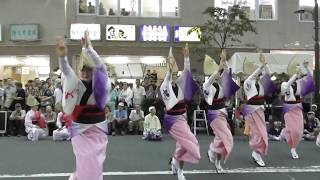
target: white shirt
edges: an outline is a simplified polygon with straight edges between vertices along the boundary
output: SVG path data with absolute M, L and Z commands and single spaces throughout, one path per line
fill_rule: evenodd
M 25 129 L 27 133 L 31 131 L 33 127 L 34 128 L 40 128 L 38 125 L 32 124 L 32 119 L 34 118 L 35 112 L 36 111 L 30 110 L 29 110 L 26 115 L 25 120 Z M 44 118 L 43 114 L 40 115 Z
M 146 95 L 145 88 L 141 86 L 140 85 L 138 89 L 138 87 L 134 87 L 133 90 L 133 103 L 134 105 L 139 104 L 139 105 L 141 104 L 144 97 Z
M 145 132 L 146 131 L 154 130 L 153 131 L 161 130 L 161 125 L 159 120 L 157 116 L 155 115 L 152 116 L 150 112 L 145 118 L 144 125 Z
M 63 94 L 61 89 L 60 88 L 56 88 L 54 91 L 53 97 L 54 95 L 55 99 L 55 104 L 63 102 L 62 101 Z
M 131 99 L 132 101 L 133 94 L 132 90 L 129 88 L 125 89 L 127 90 L 122 89 L 119 96 L 120 99 L 125 99 L 125 101 L 129 107 L 130 106 L 132 105 Z
M 130 120 L 133 121 L 143 120 L 144 118 L 144 113 L 141 109 L 139 114 L 138 112 L 137 114 L 137 111 L 136 110 L 132 110 L 129 117 Z

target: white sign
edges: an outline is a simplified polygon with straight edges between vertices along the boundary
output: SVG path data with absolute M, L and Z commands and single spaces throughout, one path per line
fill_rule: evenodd
M 140 35 L 141 33 L 140 40 L 142 41 L 146 41 L 163 42 L 170 42 L 170 26 L 151 25 L 150 25 L 142 25 L 140 29 Z
M 88 30 L 90 39 L 93 40 L 101 40 L 101 31 L 100 24 L 71 24 L 70 31 L 70 39 L 75 40 L 80 40 L 84 35 L 84 33 L 87 29 Z
M 21 72 L 22 75 L 28 75 L 29 73 L 29 67 L 22 67 Z
M 0 43 L 2 40 L 2 25 L 0 23 Z
M 192 27 L 183 27 L 175 26 L 174 31 L 174 41 L 177 42 L 199 42 L 200 40 L 196 31 L 194 31 L 190 34 L 188 34 L 188 31 L 192 29 Z
M 135 26 L 133 25 L 106 25 L 106 40 L 115 41 L 135 41 L 136 39 L 136 33 Z

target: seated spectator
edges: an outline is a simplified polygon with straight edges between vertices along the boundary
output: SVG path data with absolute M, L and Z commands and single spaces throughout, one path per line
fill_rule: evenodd
M 272 123 L 270 123 L 270 128 L 268 130 L 268 135 L 271 140 L 274 140 L 279 141 L 280 139 L 280 135 L 282 128 L 282 123 L 279 121 L 275 121 Z
M 129 132 L 132 134 L 142 134 L 143 130 L 144 118 L 144 113 L 141 109 L 140 105 L 135 105 L 135 109 L 131 111 L 129 118 Z
M 30 108 L 31 106 L 31 110 L 28 111 L 25 118 L 25 130 L 28 135 L 27 136 L 28 140 L 34 141 L 38 141 L 41 138 L 43 138 L 47 136 L 47 127 L 46 123 L 45 118 L 38 110 L 39 103 L 35 98 L 35 97 L 29 95 L 26 103 Z
M 105 108 L 105 112 L 106 116 L 105 115 L 108 125 L 108 135 L 111 135 L 113 129 L 112 128 L 112 123 L 114 119 L 113 113 L 112 112 L 110 106 L 107 105 Z
M 46 107 L 45 114 L 44 114 L 47 124 L 48 128 L 49 136 L 52 136 L 53 131 L 56 129 L 56 123 L 57 117 L 56 112 L 52 111 L 52 107 L 49 105 L 47 106 Z
M 149 107 L 149 113 L 145 118 L 144 125 L 143 139 L 150 140 L 161 140 L 162 136 L 161 131 L 161 126 L 160 122 L 158 118 L 155 114 L 156 114 L 156 108 L 153 106 Z
M 304 123 L 304 133 L 303 138 L 306 140 L 312 140 L 310 141 L 316 140 L 317 137 L 319 133 L 320 129 L 320 123 L 319 119 L 315 117 L 315 113 L 313 112 L 308 112 L 307 117 L 307 118 Z
M 23 126 L 26 114 L 25 110 L 22 110 L 22 107 L 20 103 L 16 103 L 15 105 L 15 109 L 11 114 L 9 118 L 10 121 L 9 122 L 10 131 L 12 135 L 17 135 L 19 137 L 21 135 L 23 135 L 24 130 L 24 126 Z
M 53 140 L 56 141 L 60 141 L 69 140 L 71 139 L 70 132 L 69 133 L 68 129 L 71 124 L 71 120 L 69 116 L 65 113 L 63 112 L 59 112 L 57 116 L 56 126 L 59 128 L 53 131 Z
M 112 133 L 113 136 L 115 136 L 117 132 L 121 131 L 121 135 L 125 135 L 125 132 L 127 128 L 128 120 L 127 110 L 125 109 L 124 108 L 124 104 L 125 103 L 121 102 L 118 105 L 118 110 L 115 110 L 114 113 L 114 120 L 112 122 L 112 127 L 114 131 Z

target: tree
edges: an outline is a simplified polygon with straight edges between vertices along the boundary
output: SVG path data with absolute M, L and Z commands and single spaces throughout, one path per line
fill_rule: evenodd
M 254 25 L 255 21 L 250 20 L 246 12 L 242 9 L 241 9 L 239 5 L 234 5 L 228 11 L 225 9 L 217 7 L 208 7 L 203 13 L 204 15 L 208 15 L 209 17 L 208 21 L 204 25 L 195 27 L 190 30 L 189 33 L 196 31 L 202 42 L 205 46 L 214 47 L 218 47 L 221 49 L 234 46 L 234 43 L 241 43 L 240 37 L 241 37 L 246 33 L 256 33 L 256 29 Z

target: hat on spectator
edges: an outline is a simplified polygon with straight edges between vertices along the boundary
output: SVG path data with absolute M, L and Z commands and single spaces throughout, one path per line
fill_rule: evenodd
M 316 104 L 312 104 L 311 108 L 312 107 L 313 108 L 317 108 L 317 105 Z
M 117 105 L 120 106 L 124 107 L 124 103 L 122 102 L 121 102 Z
M 149 112 L 153 111 L 152 110 L 152 109 L 156 110 L 155 106 L 150 106 L 149 108 Z
M 40 105 L 39 104 L 39 103 L 34 96 L 30 95 L 29 94 L 26 100 L 26 104 L 31 107 L 36 106 Z

